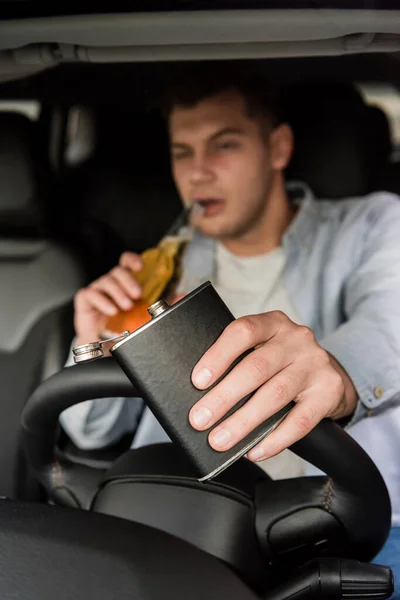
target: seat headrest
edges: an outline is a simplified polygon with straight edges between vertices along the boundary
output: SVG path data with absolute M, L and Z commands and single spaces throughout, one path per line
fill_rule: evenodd
M 377 108 L 368 106 L 356 88 L 352 85 L 332 83 L 319 83 L 298 85 L 289 89 L 286 104 L 286 116 L 294 131 L 295 147 L 292 159 L 287 171 L 287 178 L 302 180 L 308 184 L 318 198 L 338 199 L 355 196 L 362 196 L 372 191 L 380 171 L 388 158 L 391 147 L 389 127 L 384 113 Z
M 9 112 L 0 112 L 0 234 L 10 234 L 21 231 L 38 229 L 43 221 L 43 217 L 37 194 L 37 173 L 34 163 L 40 159 L 37 155 L 38 150 L 35 146 L 35 124 L 22 114 Z
M 380 168 L 386 165 L 390 159 L 393 148 L 390 125 L 388 117 L 380 107 L 374 105 L 368 107 L 367 117 L 368 121 L 368 133 L 372 143 L 375 148 L 375 154 Z

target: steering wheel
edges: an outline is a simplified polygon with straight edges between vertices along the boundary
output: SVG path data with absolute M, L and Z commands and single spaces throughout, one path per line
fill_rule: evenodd
M 108 514 L 156 528 L 188 542 L 229 565 L 254 587 L 261 583 L 271 584 L 296 567 L 315 557 L 334 556 L 369 561 L 375 557 L 386 541 L 391 526 L 391 507 L 387 488 L 376 466 L 362 448 L 338 424 L 325 419 L 309 434 L 290 448 L 293 452 L 320 469 L 326 476 L 272 481 L 258 466 L 243 458 L 210 483 L 200 483 L 192 466 L 182 451 L 173 444 L 162 444 L 129 451 L 118 459 L 111 468 L 99 478 L 98 470 L 75 464 L 57 455 L 55 448 L 60 413 L 69 407 L 91 398 L 116 397 L 134 397 L 139 395 L 126 376 L 111 357 L 96 362 L 65 368 L 42 383 L 28 400 L 22 416 L 23 439 L 28 460 L 51 500 L 55 503 Z

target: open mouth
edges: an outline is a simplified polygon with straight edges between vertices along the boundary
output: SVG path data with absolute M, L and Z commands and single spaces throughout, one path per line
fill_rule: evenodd
M 217 198 L 213 198 L 209 198 L 195 199 L 194 198 L 195 208 L 197 205 L 198 209 L 194 208 L 194 214 L 199 214 L 206 217 L 212 216 L 218 214 L 223 208 L 225 202 L 221 199 Z

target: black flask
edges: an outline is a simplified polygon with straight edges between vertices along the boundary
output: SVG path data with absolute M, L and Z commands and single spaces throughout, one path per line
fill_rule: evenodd
M 210 480 L 243 456 L 277 426 L 294 406 L 292 402 L 264 422 L 228 451 L 216 451 L 209 445 L 208 438 L 210 431 L 248 401 L 254 392 L 241 400 L 217 423 L 205 431 L 196 431 L 189 422 L 189 413 L 194 404 L 211 389 L 199 390 L 190 382 L 193 369 L 207 349 L 211 347 L 234 317 L 210 282 L 206 282 L 172 306 L 162 299 L 148 308 L 152 320 L 113 345 L 110 351 L 134 386 L 138 389 L 146 403 L 172 440 L 183 448 L 197 469 L 200 481 Z M 248 353 L 247 351 L 232 364 L 223 377 Z

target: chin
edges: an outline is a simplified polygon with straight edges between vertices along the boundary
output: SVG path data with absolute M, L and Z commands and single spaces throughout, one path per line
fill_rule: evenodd
M 216 224 L 214 225 L 210 224 L 201 224 L 196 227 L 200 233 L 206 237 L 212 238 L 218 240 L 230 239 L 235 236 L 235 231 L 232 230 L 232 228 L 225 227 Z

